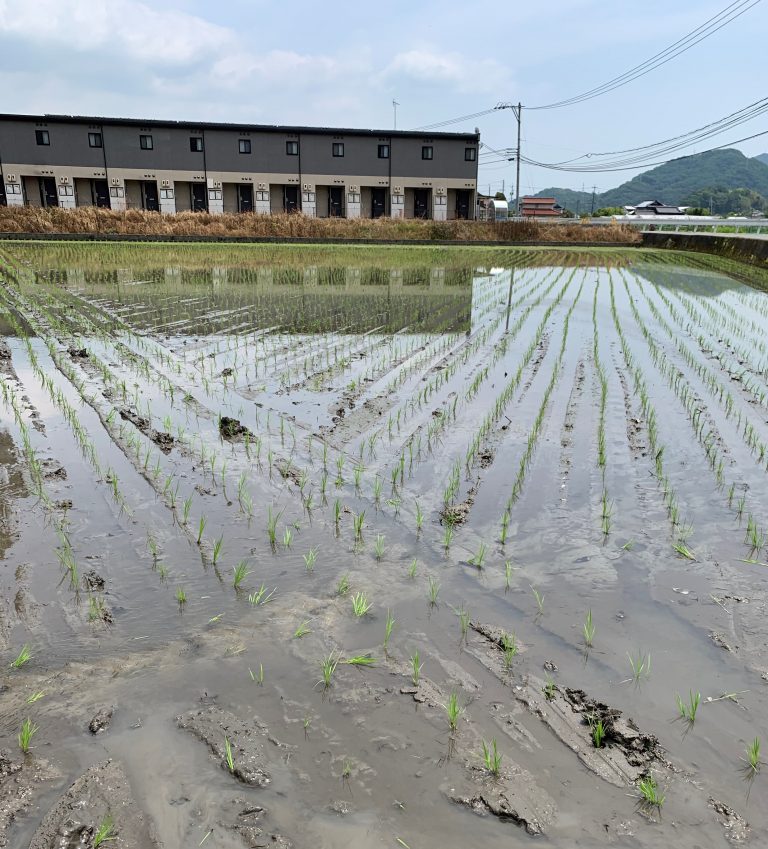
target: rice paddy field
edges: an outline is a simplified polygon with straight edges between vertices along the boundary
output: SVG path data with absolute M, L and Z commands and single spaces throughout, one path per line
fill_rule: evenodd
M 0 242 L 0 545 L 2 685 L 0 689 L 0 846 L 19 847 L 398 847 L 715 847 L 768 841 L 762 741 L 768 741 L 768 337 L 768 273 L 713 257 L 637 249 L 398 248 L 41 243 Z

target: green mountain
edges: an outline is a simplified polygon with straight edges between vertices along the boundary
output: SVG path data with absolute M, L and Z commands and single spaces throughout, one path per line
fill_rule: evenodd
M 641 174 L 615 188 L 595 195 L 595 209 L 602 207 L 632 205 L 648 200 L 658 200 L 671 205 L 689 205 L 689 198 L 695 194 L 711 190 L 746 189 L 768 198 L 768 154 L 762 154 L 758 157 L 750 158 L 734 148 L 711 151 L 675 159 Z M 556 188 L 548 188 L 540 192 L 537 196 L 554 196 L 560 204 L 573 211 L 588 212 L 592 206 L 592 193 Z

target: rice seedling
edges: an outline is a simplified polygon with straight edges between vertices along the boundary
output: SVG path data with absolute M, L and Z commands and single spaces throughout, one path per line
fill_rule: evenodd
M 273 598 L 277 588 L 274 588 L 268 592 L 266 587 L 263 583 L 256 592 L 249 594 L 248 599 L 249 603 L 253 606 L 264 605 L 270 602 Z
M 359 542 L 362 540 L 362 533 L 365 514 L 365 510 L 360 513 L 354 516 L 353 520 L 355 540 Z
M 414 687 L 418 687 L 423 665 L 420 661 L 420 656 L 418 651 L 414 651 L 410 658 L 411 666 L 411 679 Z
M 514 659 L 519 652 L 519 647 L 516 640 L 516 636 L 514 633 L 510 634 L 502 633 L 500 641 L 503 654 L 503 659 L 505 670 L 510 671 Z
M 587 613 L 583 627 L 583 632 L 585 644 L 588 648 L 592 648 L 595 634 L 595 628 L 591 608 Z
M 43 691 L 37 691 L 29 695 L 26 700 L 27 704 L 33 704 L 41 699 L 45 697 L 46 693 Z
M 759 771 L 761 765 L 760 754 L 761 743 L 759 737 L 756 737 L 746 748 L 746 756 L 747 767 L 751 770 L 753 775 Z
M 19 669 L 29 662 L 32 657 L 30 648 L 28 644 L 24 644 L 20 650 L 16 658 L 10 663 L 10 667 L 17 669 Z
M 308 553 L 302 556 L 304 560 L 306 569 L 308 572 L 313 571 L 315 563 L 317 558 L 318 552 L 318 547 L 311 547 Z
M 450 695 L 446 704 L 442 705 L 446 713 L 449 723 L 449 727 L 452 732 L 456 730 L 458 721 L 465 711 L 465 708 L 460 707 L 457 694 L 453 691 Z
M 641 795 L 641 804 L 646 807 L 660 809 L 663 805 L 666 797 L 660 792 L 657 781 L 652 775 L 647 775 L 640 779 L 638 783 L 638 788 Z
M 18 735 L 18 742 L 22 753 L 27 754 L 30 749 L 30 744 L 33 737 L 39 729 L 38 726 L 34 725 L 29 717 L 22 723 L 21 729 Z
M 554 699 L 556 691 L 556 686 L 554 681 L 548 674 L 546 681 L 543 687 L 542 686 L 542 691 L 547 701 L 551 701 Z
M 679 718 L 684 720 L 691 726 L 694 724 L 701 699 L 701 694 L 698 692 L 689 691 L 689 698 L 688 703 L 684 701 L 679 694 L 675 695 L 679 714 Z
M 637 656 L 633 657 L 628 651 L 627 656 L 630 663 L 632 674 L 632 678 L 626 680 L 633 680 L 638 684 L 642 678 L 649 678 L 651 667 L 651 653 L 645 654 L 638 652 Z
M 591 730 L 592 738 L 595 748 L 601 748 L 603 744 L 605 736 L 605 728 L 602 719 L 599 719 L 591 724 Z
M 544 595 L 539 592 L 536 588 L 531 585 L 531 589 L 534 595 L 537 607 L 537 616 L 543 615 L 544 610 Z
M 505 567 L 505 591 L 508 591 L 510 588 L 513 569 L 514 568 L 512 562 L 509 560 L 505 560 L 504 569 Z
M 452 524 L 448 524 L 444 527 L 443 534 L 443 547 L 446 552 L 448 551 L 453 540 L 454 530 Z
M 182 587 L 177 588 L 175 596 L 179 606 L 183 606 L 187 601 L 185 590 Z
M 192 504 L 192 497 L 190 496 L 182 502 L 182 524 L 186 525 L 188 522 L 190 512 Z
M 496 738 L 493 738 L 489 746 L 483 739 L 482 744 L 482 758 L 486 768 L 494 777 L 499 777 L 501 770 L 502 755 L 498 753 Z
M 223 544 L 223 533 L 214 541 L 213 548 L 213 565 L 216 566 L 220 556 L 222 550 Z
M 101 822 L 93 835 L 93 847 L 96 849 L 106 842 L 117 840 L 115 833 L 114 822 L 111 815 L 107 814 Z
M 682 539 L 673 542 L 673 549 L 682 557 L 689 560 L 694 561 L 697 559 L 694 553 Z
M 429 604 L 433 607 L 437 605 L 440 586 L 440 582 L 431 576 L 428 576 L 428 596 Z
M 336 596 L 344 596 L 349 592 L 350 588 L 350 580 L 348 574 L 345 574 L 340 577 L 336 589 Z
M 293 537 L 293 532 L 290 527 L 286 527 L 284 530 L 283 540 L 282 540 L 284 548 L 290 548 L 292 543 Z
M 415 516 L 416 526 L 417 532 L 421 531 L 423 525 L 424 519 L 424 515 L 418 500 L 415 503 L 416 514 Z
M 487 544 L 482 541 L 479 544 L 477 552 L 467 561 L 478 569 L 482 569 L 487 552 Z
M 374 545 L 374 555 L 376 559 L 380 561 L 384 555 L 385 549 L 385 537 L 381 534 L 377 534 Z
M 321 666 L 322 678 L 320 682 L 317 682 L 323 684 L 326 691 L 331 685 L 333 676 L 337 667 L 339 661 L 339 657 L 338 653 L 331 651 L 328 656 L 321 660 Z
M 249 668 L 249 673 L 251 680 L 260 686 L 263 686 L 264 680 L 264 672 L 263 665 L 261 662 L 259 665 L 259 671 L 257 675 Z
M 506 543 L 510 518 L 509 513 L 505 511 L 502 515 L 501 523 L 500 542 L 503 547 Z
M 234 759 L 233 754 L 232 748 L 230 742 L 225 735 L 225 758 L 228 769 L 230 773 L 234 773 L 235 769 Z
M 465 642 L 467 640 L 470 618 L 469 613 L 463 608 L 457 611 L 456 611 L 459 618 L 461 639 Z
M 344 663 L 348 665 L 361 666 L 374 666 L 376 663 L 376 658 L 369 653 L 368 654 L 353 656 L 345 660 Z
M 207 521 L 205 516 L 201 516 L 198 524 L 197 545 L 200 546 Z
M 410 579 L 414 579 L 416 577 L 418 566 L 418 562 L 416 558 L 413 558 L 410 565 L 408 574 Z
M 250 573 L 248 566 L 245 560 L 240 560 L 237 565 L 233 567 L 233 586 L 236 591 L 240 589 L 243 582 Z
M 372 602 L 369 601 L 365 593 L 360 591 L 352 595 L 352 606 L 354 615 L 358 618 L 362 617 L 368 613 L 372 606 Z
M 392 614 L 392 610 L 387 609 L 387 616 L 385 624 L 385 634 L 383 644 L 384 651 L 386 653 L 388 646 L 396 620 Z
M 272 505 L 268 506 L 267 534 L 273 551 L 276 547 L 276 528 L 279 520 L 283 513 L 283 509 L 276 514 L 273 513 Z
M 299 639 L 312 632 L 309 626 L 309 620 L 305 620 L 298 626 L 294 632 L 293 636 L 295 639 Z

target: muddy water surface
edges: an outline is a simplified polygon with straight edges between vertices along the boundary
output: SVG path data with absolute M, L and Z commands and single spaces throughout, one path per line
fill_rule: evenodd
M 499 846 L 717 847 L 768 839 L 765 775 L 746 749 L 767 735 L 768 628 L 765 624 L 768 445 L 768 298 L 759 272 L 705 257 L 665 252 L 293 248 L 5 243 L 0 250 L 0 381 L 0 512 L 2 688 L 0 692 L 0 846 L 38 847 Z M 35 733 L 18 740 L 26 719 Z

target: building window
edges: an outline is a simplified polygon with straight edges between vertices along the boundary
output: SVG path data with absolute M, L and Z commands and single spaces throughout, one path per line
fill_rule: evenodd
M 192 136 L 194 137 L 190 137 L 190 152 L 203 152 L 203 141 L 202 137 L 196 137 Z
M 286 155 L 298 155 L 299 151 L 299 145 L 298 141 L 286 141 Z
M 447 204 L 447 198 L 444 196 L 439 195 L 435 197 L 434 202 L 436 206 L 445 205 Z
M 99 132 L 88 132 L 88 139 L 89 147 L 94 148 L 102 148 L 103 144 L 102 138 L 102 134 Z
M 348 203 L 352 204 L 356 204 L 360 203 L 360 192 L 348 192 Z
M 251 154 L 251 139 L 239 139 L 238 144 L 238 149 L 240 154 Z
M 174 189 L 166 188 L 160 190 L 160 199 L 174 199 Z
M 124 197 L 124 187 L 120 186 L 117 187 L 113 186 L 110 189 L 110 196 L 113 197 L 120 197 L 120 198 Z
M 470 148 L 465 148 L 465 152 L 464 157 L 465 161 L 476 161 L 476 155 L 477 153 L 476 148 Z
M 209 189 L 208 193 L 210 200 L 222 200 L 222 189 Z
M 21 186 L 19 183 L 6 183 L 6 194 L 22 194 Z
M 265 191 L 256 191 L 256 200 L 262 202 L 270 200 L 269 192 Z
M 47 146 L 50 145 L 50 140 L 49 131 L 45 130 L 36 130 L 35 133 L 36 141 L 37 145 Z
M 70 196 L 74 196 L 74 186 L 67 184 L 59 185 L 58 190 L 58 194 L 63 197 Z
M 390 144 L 378 144 L 378 159 L 390 159 Z
M 143 150 L 153 150 L 153 137 L 150 135 L 140 135 L 140 148 Z
M 333 157 L 344 157 L 344 143 L 336 142 L 332 144 L 332 153 Z
M 433 160 L 433 146 L 422 146 L 422 160 Z

